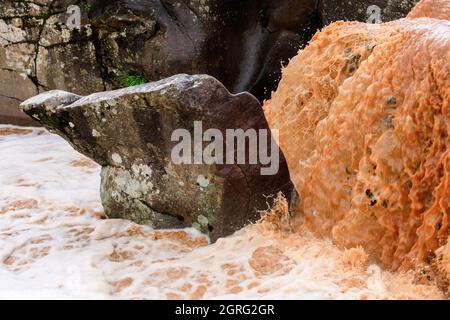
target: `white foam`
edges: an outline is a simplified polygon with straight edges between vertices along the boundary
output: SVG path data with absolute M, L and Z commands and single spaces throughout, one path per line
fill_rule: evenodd
M 16 127 L 0 125 L 0 298 L 57 299 L 97 298 L 102 299 L 126 298 L 141 299 L 191 298 L 258 299 L 305 299 L 416 298 L 441 298 L 440 293 L 433 287 L 413 285 L 411 275 L 391 274 L 373 266 L 366 270 L 347 267 L 343 261 L 343 253 L 328 241 L 316 239 L 306 233 L 285 236 L 263 230 L 261 225 L 250 226 L 227 238 L 221 239 L 212 245 L 198 247 L 202 239 L 197 230 L 189 229 L 179 232 L 156 233 L 151 228 L 138 226 L 126 220 L 102 220 L 98 218 L 102 210 L 99 196 L 100 168 L 75 151 L 64 140 L 39 128 L 26 135 L 2 135 L 2 130 Z M 264 255 L 269 255 L 269 262 L 275 264 L 269 268 L 264 263 Z M 270 256 L 274 250 L 280 255 Z

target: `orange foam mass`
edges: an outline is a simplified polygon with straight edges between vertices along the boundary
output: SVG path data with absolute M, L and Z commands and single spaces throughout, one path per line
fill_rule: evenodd
M 408 18 L 381 24 L 370 24 L 355 22 L 336 22 L 317 33 L 306 48 L 298 53 L 284 70 L 279 87 L 270 100 L 265 102 L 264 110 L 271 128 L 279 130 L 279 144 L 286 157 L 294 184 L 299 194 L 298 215 L 302 215 L 308 227 L 321 237 L 329 237 L 339 246 L 349 248 L 362 246 L 372 259 L 391 269 L 410 268 L 434 258 L 436 250 L 447 243 L 449 235 L 450 193 L 450 123 L 449 119 L 450 83 L 450 16 L 449 1 L 420 1 Z M 441 4 L 440 10 L 433 6 L 434 2 Z

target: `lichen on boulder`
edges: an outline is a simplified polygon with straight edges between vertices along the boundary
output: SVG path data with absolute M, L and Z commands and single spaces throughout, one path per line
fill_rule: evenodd
M 438 18 L 420 18 L 420 8 L 433 6 L 422 1 L 414 11 L 414 17 L 382 24 L 368 24 L 356 22 L 339 22 L 332 24 L 314 36 L 308 47 L 298 53 L 284 70 L 279 87 L 265 104 L 265 113 L 271 128 L 279 130 L 279 144 L 286 157 L 293 182 L 300 196 L 297 212 L 317 235 L 329 237 L 338 245 L 348 248 L 362 246 L 369 253 L 371 260 L 380 262 L 386 267 L 394 269 L 401 267 L 409 268 L 434 259 L 436 250 L 447 243 L 449 234 L 450 196 L 449 104 L 450 98 L 450 21 L 440 13 Z
M 204 162 L 178 163 L 172 158 L 172 152 L 177 144 L 172 138 L 172 134 L 179 129 L 185 130 L 195 139 L 195 121 L 201 122 L 204 134 L 208 129 L 218 130 L 225 135 L 228 129 L 243 129 L 266 130 L 267 143 L 273 141 L 259 101 L 249 93 L 233 95 L 215 78 L 205 75 L 187 75 L 181 74 L 159 81 L 113 91 L 96 93 L 85 97 L 62 91 L 50 91 L 29 99 L 22 104 L 23 110 L 51 131 L 63 137 L 77 150 L 102 165 L 101 199 L 107 216 L 111 218 L 123 218 L 158 228 L 194 227 L 210 235 L 212 240 L 228 235 L 247 224 L 260 218 L 259 210 L 267 209 L 267 196 L 282 191 L 289 197 L 292 190 L 286 163 L 278 148 L 269 151 L 279 153 L 279 171 L 274 175 L 261 175 L 262 163 L 208 163 Z M 232 154 L 234 161 L 237 154 Z

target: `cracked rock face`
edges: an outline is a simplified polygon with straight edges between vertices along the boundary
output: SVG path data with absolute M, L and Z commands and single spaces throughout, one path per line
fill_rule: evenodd
M 386 21 L 404 14 L 412 0 L 397 1 L 381 0 L 335 1 L 301 0 L 244 0 L 238 1 L 216 0 L 85 0 L 26 0 L 20 1 L 2 0 L 0 8 L 0 117 L 5 115 L 17 117 L 21 115 L 16 109 L 19 103 L 29 97 L 48 90 L 59 89 L 85 95 L 93 92 L 116 89 L 124 86 L 123 76 L 127 74 L 145 75 L 148 81 L 155 81 L 180 73 L 196 74 L 201 73 L 210 74 L 218 79 L 233 93 L 249 91 L 260 100 L 268 98 L 277 85 L 280 77 L 280 65 L 284 64 L 302 48 L 318 28 L 334 20 L 347 19 L 367 20 L 367 6 L 374 4 L 379 5 L 382 10 L 382 20 Z M 79 5 L 81 14 L 79 29 L 70 30 L 67 25 L 68 16 L 67 10 L 70 5 Z
M 20 102 L 32 96 L 49 89 L 58 88 L 74 91 L 83 94 L 104 89 L 103 81 L 97 59 L 93 38 L 92 26 L 87 23 L 85 15 L 80 29 L 71 31 L 66 25 L 67 17 L 67 6 L 81 1 L 59 0 L 12 1 L 6 0 L 0 4 L 0 120 L 22 124 L 30 124 L 17 107 Z
M 49 129 L 69 141 L 74 148 L 102 165 L 101 198 L 107 215 L 112 218 L 124 218 L 159 228 L 192 226 L 209 234 L 212 240 L 231 233 L 260 216 L 257 210 L 267 209 L 267 196 L 282 191 L 289 197 L 291 188 L 287 166 L 281 153 L 279 170 L 276 175 L 261 175 L 261 165 L 213 164 L 177 164 L 172 161 L 172 151 L 179 141 L 171 142 L 173 130 L 184 128 L 194 137 L 194 121 L 202 121 L 202 131 L 212 128 L 219 129 L 226 137 L 226 129 L 269 129 L 260 105 L 253 96 L 247 93 L 232 96 L 219 81 L 212 77 L 204 75 L 179 75 L 160 81 L 114 91 L 97 93 L 84 97 L 61 91 L 50 91 L 25 101 L 22 105 L 24 111 Z

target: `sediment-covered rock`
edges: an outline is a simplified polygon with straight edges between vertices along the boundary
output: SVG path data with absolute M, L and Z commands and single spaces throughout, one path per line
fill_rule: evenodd
M 271 143 L 271 134 L 259 102 L 250 94 L 231 95 L 219 81 L 212 77 L 204 75 L 178 75 L 161 81 L 109 92 L 102 92 L 84 97 L 61 91 L 50 91 L 25 101 L 22 105 L 24 111 L 52 131 L 60 135 L 71 143 L 74 148 L 102 165 L 101 199 L 108 217 L 124 218 L 159 228 L 193 226 L 209 234 L 213 240 L 229 234 L 261 216 L 257 211 L 267 209 L 267 196 L 283 191 L 288 197 L 292 189 L 285 160 L 277 148 L 272 149 L 273 154 L 279 155 L 279 170 L 273 175 L 261 175 L 261 169 L 267 165 L 262 162 L 241 164 L 236 161 L 235 149 L 225 146 L 223 155 L 231 151 L 233 163 L 223 162 L 208 163 L 204 160 L 179 163 L 175 161 L 172 153 L 180 138 L 172 136 L 175 130 L 185 130 L 193 140 L 188 152 L 196 148 L 195 121 L 201 121 L 201 135 L 209 129 L 216 129 L 226 137 L 228 129 L 246 129 L 266 130 L 268 135 L 259 138 L 259 143 Z M 204 142 L 203 146 L 205 150 L 210 143 Z M 271 146 L 267 145 L 270 157 Z M 219 149 L 214 150 L 219 158 Z
M 449 234 L 450 196 L 450 108 L 450 24 L 448 14 L 445 20 L 428 18 L 406 19 L 377 25 L 354 22 L 337 22 L 315 35 L 308 47 L 301 51 L 284 70 L 278 89 L 265 105 L 265 112 L 271 128 L 279 130 L 279 143 L 286 157 L 293 182 L 300 196 L 298 211 L 309 227 L 319 235 L 331 237 L 336 244 L 349 248 L 361 245 L 373 258 L 389 268 L 410 267 L 434 259 L 436 250 L 447 243 Z M 419 8 L 433 6 L 423 2 L 412 12 L 419 12 Z

